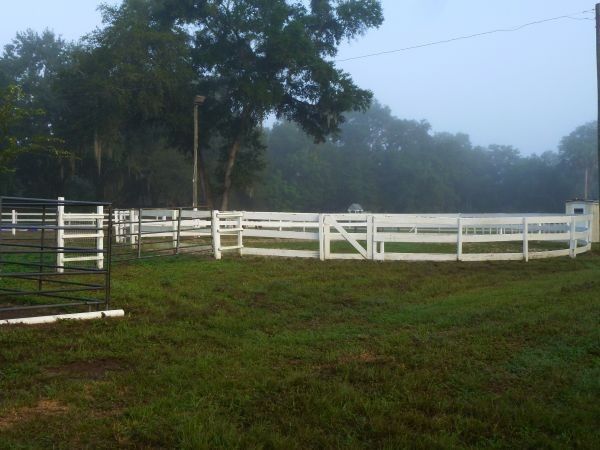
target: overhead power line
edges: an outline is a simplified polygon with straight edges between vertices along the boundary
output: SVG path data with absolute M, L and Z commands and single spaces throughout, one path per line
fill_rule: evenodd
M 576 13 L 568 14 L 550 18 L 533 21 L 510 28 L 501 28 L 473 34 L 460 36 L 438 41 L 430 42 L 397 49 L 379 52 L 335 60 L 334 62 L 344 62 L 402 52 L 443 44 L 480 37 L 493 34 L 515 32 L 531 26 L 542 24 L 555 21 L 568 19 L 573 20 L 594 20 L 593 18 L 583 17 L 573 17 L 575 16 L 594 12 L 593 8 L 592 10 L 587 10 Z

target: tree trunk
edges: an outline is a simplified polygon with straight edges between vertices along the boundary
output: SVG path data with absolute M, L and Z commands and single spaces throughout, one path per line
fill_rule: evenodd
M 224 183 L 224 187 L 220 211 L 227 211 L 229 207 L 229 197 L 231 190 L 233 169 L 235 164 L 237 155 L 241 147 L 244 138 L 248 129 L 252 125 L 249 123 L 250 115 L 250 110 L 246 106 L 242 110 L 240 118 L 237 127 L 237 133 L 229 150 L 227 162 L 225 168 Z
M 206 170 L 202 153 L 200 146 L 198 149 L 199 175 L 200 186 L 202 191 L 203 199 L 206 203 L 202 206 L 206 206 L 209 210 L 213 210 L 214 203 L 213 202 L 212 195 L 206 174 Z
M 229 207 L 229 196 L 232 182 L 231 177 L 237 154 L 241 146 L 241 138 L 242 134 L 240 132 L 229 149 L 228 159 L 226 164 L 224 180 L 224 187 L 220 210 L 227 211 Z
M 102 163 L 102 147 L 98 134 L 97 130 L 95 130 L 94 135 L 94 155 L 96 160 L 98 173 L 99 174 L 101 173 Z

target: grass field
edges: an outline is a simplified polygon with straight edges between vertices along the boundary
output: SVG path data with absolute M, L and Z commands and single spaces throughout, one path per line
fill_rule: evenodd
M 0 327 L 0 448 L 162 448 L 442 448 L 461 447 L 530 448 L 599 448 L 600 432 L 600 251 L 572 259 L 564 258 L 518 263 L 390 263 L 236 258 L 219 261 L 190 257 L 166 258 L 116 266 L 113 276 L 113 306 L 126 309 L 127 318 L 31 327 Z

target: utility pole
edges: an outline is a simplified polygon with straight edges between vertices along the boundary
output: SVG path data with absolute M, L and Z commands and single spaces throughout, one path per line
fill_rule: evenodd
M 597 69 L 598 108 L 597 135 L 597 143 L 598 165 L 598 183 L 599 189 L 598 194 L 599 198 L 598 199 L 600 203 L 600 3 L 597 3 L 595 7 L 596 27 L 596 47 Z M 600 220 L 594 225 L 600 228 Z
M 585 169 L 584 178 L 584 200 L 589 200 L 589 195 L 588 182 L 589 178 L 588 174 L 589 170 L 587 166 Z
M 194 139 L 193 162 L 193 196 L 192 205 L 195 211 L 198 206 L 198 142 L 199 144 L 198 131 L 199 128 L 198 123 L 198 107 L 204 102 L 206 98 L 200 95 L 196 95 L 194 98 Z

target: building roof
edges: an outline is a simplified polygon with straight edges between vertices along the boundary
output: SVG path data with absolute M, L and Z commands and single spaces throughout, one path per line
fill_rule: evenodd
M 594 200 L 586 199 L 588 200 L 582 199 L 570 199 L 572 200 L 568 200 L 567 203 L 572 203 L 576 202 L 581 203 L 590 203 L 595 204 L 599 203 L 599 200 Z
M 353 203 L 348 207 L 348 211 L 362 211 L 364 210 L 361 205 L 357 203 Z

